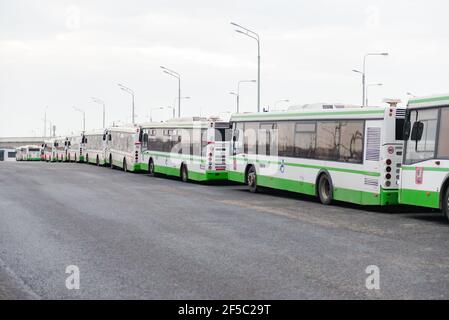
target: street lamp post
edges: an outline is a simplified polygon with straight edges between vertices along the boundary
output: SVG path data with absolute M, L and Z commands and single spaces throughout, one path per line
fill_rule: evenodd
M 103 128 L 107 127 L 105 125 L 105 102 L 103 100 L 93 97 L 92 98 L 92 99 L 94 102 L 99 104 L 103 106 Z
M 174 71 L 163 66 L 160 66 L 160 67 L 163 71 L 165 73 L 169 75 L 178 79 L 178 117 L 180 117 L 181 113 L 181 78 L 180 74 L 175 71 Z
M 176 101 L 179 99 L 191 99 L 191 98 L 190 96 L 186 96 L 184 97 L 176 97 L 174 100 L 173 106 L 177 105 L 176 104 Z M 172 117 L 175 118 L 175 115 Z M 178 105 L 179 107 L 179 102 Z
M 237 29 L 236 32 L 240 33 L 249 37 L 257 41 L 258 59 L 258 73 L 257 82 L 258 86 L 257 95 L 257 112 L 260 112 L 260 64 L 261 60 L 260 51 L 260 39 L 258 34 L 257 33 L 246 28 L 233 22 L 231 22 L 231 26 L 232 25 L 241 29 L 243 30 L 241 30 Z
M 83 114 L 83 132 L 85 132 L 85 111 L 74 106 L 73 107 L 74 110 Z
M 363 92 L 362 97 L 362 104 L 364 108 L 366 105 L 366 78 L 367 80 L 366 73 L 366 63 L 367 57 L 372 56 L 387 56 L 390 54 L 386 53 L 369 53 L 364 55 L 363 64 L 363 71 L 355 70 L 353 70 L 353 72 L 360 73 L 362 76 L 362 88 Z
M 135 122 L 135 104 L 134 102 L 135 98 L 134 91 L 131 89 L 119 83 L 118 85 L 120 88 L 122 90 L 128 93 L 132 96 L 132 123 L 134 126 Z
M 384 84 L 380 83 L 375 83 L 371 84 L 368 84 L 366 87 L 366 106 L 369 106 L 368 101 L 368 91 L 369 87 L 376 86 L 381 86 Z
M 44 133 L 43 137 L 45 138 L 47 135 L 46 129 L 47 119 L 47 112 L 48 106 L 45 107 L 44 116 Z

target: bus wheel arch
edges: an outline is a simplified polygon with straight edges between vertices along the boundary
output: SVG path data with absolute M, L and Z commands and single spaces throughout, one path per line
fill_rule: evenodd
M 187 182 L 188 180 L 188 171 L 187 164 L 184 162 L 181 163 L 180 171 L 180 175 L 181 179 L 183 182 Z
M 333 196 L 334 188 L 332 180 L 330 173 L 326 170 L 325 169 L 321 169 L 318 174 L 316 179 L 315 190 L 316 195 L 322 204 L 327 205 L 331 204 L 333 200 Z
M 250 192 L 255 193 L 258 191 L 257 180 L 257 174 L 256 167 L 252 164 L 248 164 L 245 169 L 245 182 L 249 188 Z

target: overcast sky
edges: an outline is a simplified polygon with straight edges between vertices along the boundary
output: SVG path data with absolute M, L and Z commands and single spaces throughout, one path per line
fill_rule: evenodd
M 422 95 L 449 92 L 449 18 L 449 1 L 437 0 L 358 1 L 354 0 L 272 1 L 255 0 L 237 1 L 184 1 L 130 0 L 126 1 L 0 0 L 0 136 L 26 136 L 43 135 L 44 114 L 47 105 L 47 119 L 57 126 L 57 134 L 68 134 L 82 129 L 82 115 L 74 110 L 73 105 L 86 111 L 86 129 L 102 127 L 101 106 L 91 102 L 92 95 L 106 101 L 108 125 L 114 121 L 131 122 L 131 97 L 117 87 L 119 81 L 135 90 L 137 122 L 148 121 L 150 108 L 173 105 L 177 94 L 177 80 L 161 72 L 160 64 L 174 69 L 182 75 L 182 95 L 192 97 L 183 101 L 182 116 L 211 115 L 235 110 L 235 98 L 228 91 L 235 91 L 238 80 L 257 78 L 256 41 L 235 32 L 229 22 L 234 21 L 257 31 L 261 38 L 262 63 L 261 74 L 261 106 L 273 106 L 277 100 L 289 99 L 293 105 L 318 102 L 333 102 L 361 104 L 361 77 L 350 70 L 361 68 L 364 53 L 389 51 L 390 57 L 369 57 L 367 67 L 368 83 L 382 83 L 383 87 L 370 87 L 370 104 L 379 105 L 384 97 L 407 99 L 406 92 Z M 256 111 L 256 84 L 244 84 L 241 88 L 241 111 Z M 153 120 L 166 120 L 171 114 L 171 109 L 153 110 Z M 289 105 L 279 102 L 278 109 Z

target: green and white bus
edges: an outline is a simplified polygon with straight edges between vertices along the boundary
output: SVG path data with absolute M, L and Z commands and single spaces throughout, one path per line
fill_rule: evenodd
M 48 139 L 46 139 L 42 145 L 43 151 L 43 160 L 48 162 L 52 162 L 56 161 L 56 139 L 52 138 Z
M 27 145 L 29 146 L 25 146 L 24 149 L 23 160 L 28 161 L 40 161 L 41 159 L 41 147 L 34 145 Z
M 105 130 L 104 136 L 105 146 L 105 154 L 106 164 L 112 168 L 117 167 L 122 169 L 126 172 L 127 171 L 135 172 L 140 171 L 141 147 L 141 131 L 139 126 L 130 126 L 128 127 L 111 127 Z
M 106 164 L 106 160 L 105 154 L 107 143 L 105 132 L 105 130 L 97 130 L 84 133 L 84 142 L 83 146 L 85 158 L 86 163 L 96 164 L 98 166 Z
M 72 162 L 84 162 L 84 134 L 79 134 L 75 135 L 69 136 L 66 138 L 67 160 L 67 161 Z
M 405 151 L 401 173 L 399 199 L 401 204 L 413 205 L 441 209 L 449 220 L 449 94 L 417 98 L 409 101 L 407 110 L 405 132 Z
M 151 174 L 157 173 L 179 177 L 184 181 L 193 180 L 198 181 L 227 180 L 226 164 L 229 151 L 230 135 L 230 128 L 229 121 L 224 121 L 218 118 L 208 118 L 192 117 L 175 119 L 159 123 L 150 123 L 142 125 L 143 140 L 142 151 L 142 161 L 141 168 Z
M 240 114 L 232 114 L 231 121 L 233 130 L 232 155 L 228 165 L 229 180 L 248 184 L 251 192 L 256 192 L 260 186 L 317 196 L 323 204 L 330 204 L 333 199 L 363 205 L 392 205 L 398 203 L 398 184 L 403 148 L 403 130 L 405 109 L 396 108 L 397 100 L 388 107 L 358 107 L 354 106 L 318 104 L 292 108 L 283 112 Z
M 66 161 L 67 157 L 67 146 L 66 137 L 58 137 L 54 139 L 54 140 L 55 153 L 56 161 L 61 162 L 62 162 Z
M 17 148 L 16 149 L 16 161 L 24 161 L 26 156 L 26 146 L 21 146 Z

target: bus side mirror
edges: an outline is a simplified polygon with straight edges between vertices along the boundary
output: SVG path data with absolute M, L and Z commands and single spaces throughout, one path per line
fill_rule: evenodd
M 143 142 L 146 143 L 148 142 L 148 133 L 145 133 L 143 136 Z
M 232 140 L 233 138 L 233 142 L 234 142 L 238 141 L 239 137 L 239 132 L 237 129 L 234 133 Z
M 143 140 L 143 132 L 141 129 L 139 132 L 139 142 L 141 142 L 142 144 Z
M 411 134 L 411 140 L 416 141 L 420 141 L 422 138 L 424 127 L 424 123 L 419 121 L 414 123 Z
M 182 139 L 182 137 L 180 134 L 178 137 L 178 143 L 181 143 Z
M 108 140 L 111 141 L 112 141 L 112 136 L 110 133 L 108 136 Z
M 106 134 L 103 134 L 102 140 L 105 141 L 106 141 Z

